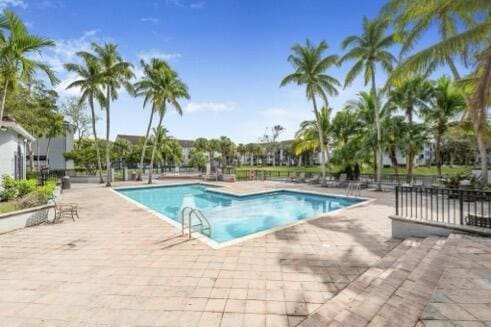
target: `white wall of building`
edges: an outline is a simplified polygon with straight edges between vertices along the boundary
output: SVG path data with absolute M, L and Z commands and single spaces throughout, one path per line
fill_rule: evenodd
M 14 131 L 9 130 L 7 131 L 0 131 L 0 175 L 8 175 L 12 177 L 25 178 L 26 174 L 26 161 L 25 157 L 26 151 L 26 143 L 25 139 Z M 20 169 L 20 175 L 16 176 L 15 158 L 19 151 L 20 149 L 20 157 L 22 161 Z
M 73 150 L 74 134 L 67 131 L 66 136 L 61 136 L 55 137 L 51 139 L 49 154 L 49 166 L 50 169 L 75 169 L 74 164 L 72 160 L 65 160 L 63 155 L 65 152 L 69 152 Z M 32 143 L 32 148 L 35 158 L 39 155 L 44 159 L 46 155 L 48 142 L 48 138 L 40 138 Z M 40 165 L 45 167 L 48 163 L 44 160 L 40 160 Z M 37 164 L 37 160 L 33 161 L 35 168 Z

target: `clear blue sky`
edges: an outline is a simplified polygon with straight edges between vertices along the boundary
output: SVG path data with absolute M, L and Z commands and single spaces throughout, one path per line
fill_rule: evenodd
M 280 79 L 292 70 L 286 59 L 293 44 L 309 38 L 315 42 L 325 39 L 330 45 L 329 52 L 341 54 L 340 43 L 347 35 L 360 33 L 362 16 L 374 17 L 384 1 L 379 0 L 141 0 L 0 0 L 0 6 L 12 8 L 25 20 L 31 32 L 57 41 L 58 49 L 43 53 L 44 58 L 55 68 L 63 82 L 56 88 L 62 96 L 67 94 L 63 87 L 74 78 L 62 70 L 62 63 L 75 60 L 74 52 L 89 48 L 90 42 L 117 42 L 122 56 L 137 65 L 139 58 L 158 56 L 167 59 L 188 85 L 192 99 L 183 103 L 186 111 L 182 117 L 170 112 L 163 123 L 175 137 L 185 138 L 230 136 L 235 142 L 255 142 L 262 135 L 266 127 L 281 123 L 286 129 L 282 139 L 292 138 L 300 121 L 313 117 L 310 104 L 306 102 L 302 88 L 295 86 L 279 88 Z M 118 134 L 144 134 L 149 112 L 142 109 L 142 100 L 123 95 L 112 107 L 112 139 Z M 338 97 L 331 99 L 331 105 L 337 110 L 365 86 L 358 80 L 349 89 L 341 90 Z M 330 73 L 342 80 L 349 65 L 334 69 Z M 104 131 L 102 122 L 99 123 L 99 133 Z

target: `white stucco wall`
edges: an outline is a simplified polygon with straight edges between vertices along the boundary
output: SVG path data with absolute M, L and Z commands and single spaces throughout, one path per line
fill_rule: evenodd
M 15 132 L 11 130 L 7 131 L 0 131 L 0 176 L 6 174 L 12 177 L 15 177 L 15 154 L 17 153 L 19 145 L 23 156 L 22 174 L 21 178 L 25 178 L 26 166 L 26 161 L 25 157 L 26 151 L 26 147 L 25 140 L 21 137 Z
M 74 169 L 74 164 L 72 160 L 66 161 L 63 155 L 65 152 L 69 152 L 73 150 L 73 134 L 67 132 L 67 136 L 59 136 L 51 139 L 50 149 L 49 154 L 49 165 L 50 169 Z M 48 140 L 47 138 L 40 138 L 33 142 L 33 151 L 35 156 L 39 155 L 38 154 L 38 150 L 41 157 L 46 155 Z M 39 165 L 46 165 L 45 161 L 41 160 Z M 35 159 L 34 165 L 36 165 L 36 161 Z

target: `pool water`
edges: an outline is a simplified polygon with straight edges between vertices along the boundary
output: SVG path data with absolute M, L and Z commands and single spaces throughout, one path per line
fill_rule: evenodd
M 358 199 L 319 195 L 290 191 L 276 191 L 254 195 L 240 196 L 229 195 L 215 192 L 208 185 L 194 184 L 141 188 L 130 188 L 117 190 L 122 194 L 139 203 L 175 221 L 180 223 L 180 212 L 183 207 L 199 208 L 211 224 L 211 239 L 219 243 L 225 242 L 258 232 L 310 218 L 358 203 L 363 200 Z

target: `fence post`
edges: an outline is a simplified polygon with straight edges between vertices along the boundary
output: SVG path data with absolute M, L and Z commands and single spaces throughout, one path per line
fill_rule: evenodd
M 463 191 L 459 190 L 458 192 L 459 196 L 459 211 L 460 221 L 460 225 L 464 225 L 464 206 L 463 195 Z
M 396 215 L 399 215 L 399 185 L 396 185 L 395 190 L 395 195 L 396 205 L 395 203 L 396 211 Z

